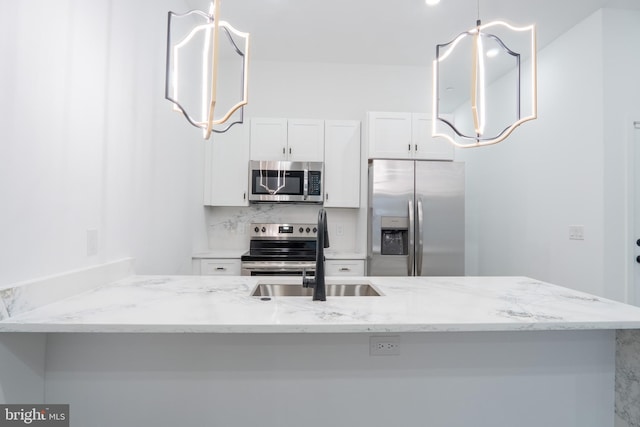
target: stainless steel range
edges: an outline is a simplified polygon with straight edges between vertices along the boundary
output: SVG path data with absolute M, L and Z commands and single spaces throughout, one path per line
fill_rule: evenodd
M 313 276 L 315 272 L 317 224 L 284 224 L 263 223 L 259 224 L 251 224 L 250 231 L 250 250 L 241 257 L 241 274 L 247 276 L 274 276 L 278 275 L 297 276 Z

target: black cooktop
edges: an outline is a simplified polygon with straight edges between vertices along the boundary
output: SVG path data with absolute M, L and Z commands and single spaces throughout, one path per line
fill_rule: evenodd
M 316 240 L 252 240 L 250 243 L 250 250 L 240 257 L 242 261 L 313 261 L 316 257 Z

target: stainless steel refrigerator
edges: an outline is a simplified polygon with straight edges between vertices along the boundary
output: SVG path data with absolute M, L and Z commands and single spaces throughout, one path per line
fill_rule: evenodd
M 369 191 L 367 271 L 372 276 L 464 276 L 465 254 L 465 177 L 464 164 L 457 162 L 401 160 L 376 160 L 369 160 Z

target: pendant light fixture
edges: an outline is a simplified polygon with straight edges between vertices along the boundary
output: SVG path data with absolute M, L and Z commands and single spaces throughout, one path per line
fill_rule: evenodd
M 502 141 L 510 135 L 516 127 L 527 121 L 537 119 L 537 80 L 536 35 L 535 25 L 516 27 L 502 21 L 495 21 L 485 24 L 481 24 L 478 0 L 478 18 L 475 27 L 460 34 L 450 42 L 436 45 L 436 58 L 433 63 L 433 136 L 445 138 L 454 145 L 463 148 L 491 145 Z M 506 37 L 512 37 L 522 54 L 509 47 Z M 470 78 L 460 80 L 459 73 L 463 74 L 470 71 Z M 522 66 L 526 60 L 531 69 L 527 73 Z M 525 105 L 524 99 L 529 99 L 529 104 Z M 450 83 L 458 77 L 456 84 Z
M 218 133 L 226 132 L 234 124 L 243 123 L 244 107 L 248 101 L 249 34 L 238 31 L 227 22 L 220 19 L 220 0 L 214 0 L 208 12 L 192 10 L 183 14 L 168 13 L 165 98 L 173 103 L 174 111 L 182 113 L 189 123 L 203 130 L 203 137 L 208 140 L 213 132 Z M 237 98 L 232 100 L 229 106 L 223 106 L 224 110 L 220 110 L 220 65 L 223 55 L 226 64 L 224 77 L 235 77 L 240 88 Z M 224 87 L 228 87 L 233 84 L 225 80 Z M 233 65 L 238 65 L 234 70 Z

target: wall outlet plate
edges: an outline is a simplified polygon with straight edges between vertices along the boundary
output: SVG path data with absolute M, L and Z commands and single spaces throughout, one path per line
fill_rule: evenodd
M 370 336 L 370 356 L 389 356 L 400 355 L 400 336 L 397 335 L 393 336 Z

